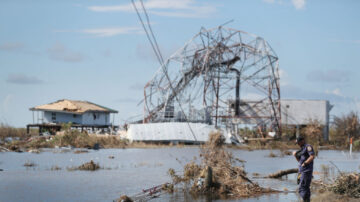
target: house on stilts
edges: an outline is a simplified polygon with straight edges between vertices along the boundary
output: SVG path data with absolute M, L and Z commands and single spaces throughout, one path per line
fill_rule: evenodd
M 108 131 L 117 130 L 119 126 L 114 126 L 110 115 L 118 113 L 118 111 L 87 101 L 80 101 L 63 99 L 49 104 L 46 104 L 30 108 L 30 111 L 32 111 L 33 119 L 33 123 L 27 125 L 27 132 L 29 133 L 30 128 L 38 128 L 40 133 L 46 131 L 54 135 L 57 131 L 60 131 L 64 123 L 71 123 L 71 127 L 73 128 L 95 132 L 100 130 L 104 131 Z

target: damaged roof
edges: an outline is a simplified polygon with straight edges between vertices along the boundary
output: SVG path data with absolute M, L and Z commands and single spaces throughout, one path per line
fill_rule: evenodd
M 118 111 L 99 105 L 86 101 L 81 101 L 62 99 L 64 100 L 59 100 L 55 102 L 38 106 L 29 109 L 32 111 L 52 111 L 63 112 L 81 114 L 87 112 L 101 112 L 114 113 L 118 113 Z

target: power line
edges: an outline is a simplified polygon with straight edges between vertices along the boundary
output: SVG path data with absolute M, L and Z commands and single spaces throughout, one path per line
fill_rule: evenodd
M 149 28 L 150 32 L 155 44 L 157 50 L 161 60 L 162 64 L 164 64 L 164 61 L 160 50 L 157 42 L 156 38 L 153 33 L 150 22 L 149 17 L 145 8 L 142 0 L 140 0 L 143 10 L 144 11 L 147 22 L 147 24 Z
M 149 30 L 147 30 L 145 24 L 135 3 L 134 0 L 131 0 L 134 8 L 140 21 L 149 41 L 156 56 L 168 81 L 169 85 L 173 92 L 175 96 L 174 96 L 179 105 L 181 111 L 185 117 L 186 122 L 193 136 L 195 141 L 197 141 L 197 139 L 188 121 L 187 117 L 177 96 L 177 94 L 175 90 L 172 85 L 170 78 L 165 67 L 164 61 L 154 34 L 151 27 L 150 20 L 142 0 L 139 0 L 146 18 L 148 27 L 149 27 Z

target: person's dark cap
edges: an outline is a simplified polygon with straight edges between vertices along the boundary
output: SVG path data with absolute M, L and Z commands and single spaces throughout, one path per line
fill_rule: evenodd
M 304 140 L 304 137 L 300 136 L 296 138 L 296 143 L 298 143 L 303 140 Z

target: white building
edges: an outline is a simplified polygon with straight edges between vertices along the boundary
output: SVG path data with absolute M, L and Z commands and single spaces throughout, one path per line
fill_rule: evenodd
M 290 99 L 280 99 L 281 122 L 282 126 L 294 126 L 298 128 L 297 133 L 299 133 L 299 129 L 306 126 L 312 122 L 310 121 L 318 121 L 323 127 L 323 136 L 324 140 L 328 140 L 329 134 L 329 122 L 330 112 L 333 106 L 329 102 L 328 100 L 312 100 Z M 265 102 L 260 101 L 246 100 L 242 100 L 240 106 L 240 110 L 241 116 L 247 118 L 242 118 L 238 120 L 238 123 L 245 124 L 255 124 L 267 121 L 262 117 L 268 117 L 270 110 L 269 108 L 271 105 Z M 229 104 L 231 110 L 233 110 L 233 105 L 234 101 L 230 101 Z
M 329 133 L 329 115 L 331 110 L 333 106 L 326 100 L 309 100 L 287 99 L 281 99 L 281 119 L 283 125 L 306 126 L 312 121 L 319 121 L 320 124 L 324 126 L 323 131 L 323 138 L 328 141 Z
M 161 142 L 186 143 L 198 143 L 207 141 L 210 133 L 217 131 L 214 126 L 202 123 L 197 123 L 175 122 L 163 122 L 161 123 L 133 124 L 130 124 L 127 133 L 125 137 L 131 141 L 157 142 Z

